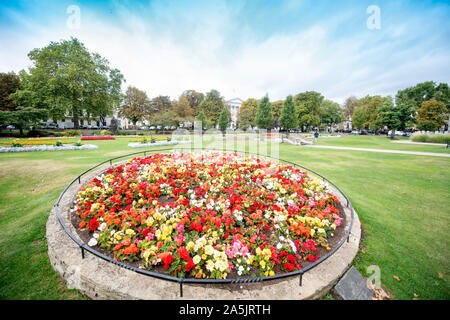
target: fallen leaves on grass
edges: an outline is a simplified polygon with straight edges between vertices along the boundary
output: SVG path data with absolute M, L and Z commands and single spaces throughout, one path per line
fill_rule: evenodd
M 400 281 L 400 278 L 397 276 L 395 275 L 392 277 L 398 281 Z
M 375 295 L 376 296 L 372 299 L 375 300 L 387 300 L 391 299 L 390 295 L 383 289 L 381 288 L 377 289 L 375 285 L 370 281 L 369 280 L 369 284 L 371 288 Z

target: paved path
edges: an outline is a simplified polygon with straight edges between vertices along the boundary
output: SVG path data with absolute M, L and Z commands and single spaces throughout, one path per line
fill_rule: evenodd
M 446 144 L 436 143 L 417 142 L 415 142 L 407 140 L 408 141 L 390 141 L 393 143 L 399 143 L 408 144 L 425 145 L 429 145 L 442 146 L 446 146 Z
M 305 147 L 322 148 L 332 149 L 345 150 L 362 151 L 379 152 L 386 153 L 407 154 L 412 155 L 431 156 L 446 157 L 450 157 L 450 154 L 446 153 L 442 153 L 420 152 L 409 151 L 393 150 L 380 149 L 362 148 L 345 147 L 333 146 L 311 145 L 305 145 Z

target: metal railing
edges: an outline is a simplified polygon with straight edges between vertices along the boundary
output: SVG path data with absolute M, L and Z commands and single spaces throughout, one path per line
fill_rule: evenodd
M 283 273 L 272 276 L 250 278 L 228 279 L 207 279 L 185 278 L 180 278 L 167 275 L 135 267 L 107 256 L 88 246 L 73 234 L 67 227 L 62 219 L 59 211 L 59 207 L 61 199 L 65 193 L 77 180 L 81 184 L 81 177 L 104 164 L 109 163 L 111 167 L 114 160 L 125 158 L 136 155 L 141 154 L 145 156 L 163 151 L 185 150 L 181 147 L 140 151 L 108 159 L 86 170 L 73 179 L 64 189 L 59 196 L 54 206 L 55 211 L 59 222 L 66 233 L 80 248 L 82 257 L 84 259 L 86 251 L 104 260 L 137 273 L 157 278 L 180 283 L 180 296 L 183 297 L 183 283 L 210 284 L 228 284 L 261 282 L 295 276 L 299 276 L 299 285 L 302 286 L 302 277 L 304 273 L 318 265 L 327 259 L 337 251 L 343 244 L 346 240 L 348 243 L 354 218 L 354 211 L 351 202 L 345 193 L 330 180 L 314 171 L 293 162 L 264 155 L 245 151 L 186 147 L 190 150 L 194 149 L 204 151 L 229 152 L 239 154 L 252 155 L 275 160 L 301 168 L 321 178 L 330 184 L 345 198 L 347 202 L 346 207 L 351 209 L 351 217 L 349 227 L 346 233 L 335 248 L 314 262 L 302 269 L 286 273 Z

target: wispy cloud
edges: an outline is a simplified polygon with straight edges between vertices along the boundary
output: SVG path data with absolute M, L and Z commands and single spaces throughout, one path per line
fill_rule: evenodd
M 0 50 L 0 69 L 17 71 L 30 65 L 25 56 L 32 48 L 45 46 L 49 42 L 76 36 L 91 50 L 99 53 L 110 61 L 111 65 L 120 69 L 129 83 L 145 90 L 151 96 L 162 94 L 177 98 L 184 89 L 194 89 L 205 92 L 215 88 L 228 98 L 238 96 L 244 99 L 269 94 L 271 100 L 282 99 L 287 95 L 309 90 L 319 91 L 328 98 L 341 102 L 350 95 L 362 96 L 368 94 L 394 94 L 397 90 L 422 81 L 450 82 L 450 28 L 446 22 L 450 14 L 449 5 L 428 3 L 416 9 L 412 2 L 402 5 L 381 4 L 381 30 L 368 30 L 365 23 L 368 16 L 365 10 L 370 3 L 360 4 L 356 8 L 345 3 L 340 9 L 332 2 L 317 8 L 305 1 L 288 1 L 280 5 L 274 3 L 256 8 L 253 2 L 208 2 L 202 5 L 183 2 L 157 2 L 125 4 L 121 2 L 109 2 L 105 4 L 79 4 L 81 11 L 81 29 L 72 31 L 64 24 L 68 16 L 65 11 L 70 2 L 55 6 L 52 12 L 39 15 L 39 10 L 27 8 L 1 7 L 0 24 L 8 22 L 9 28 L 0 34 L 0 41 L 7 50 Z

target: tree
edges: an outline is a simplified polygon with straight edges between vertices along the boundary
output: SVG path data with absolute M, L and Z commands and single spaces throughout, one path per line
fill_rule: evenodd
M 189 103 L 189 101 L 185 96 L 181 95 L 176 103 L 174 107 L 174 111 L 177 116 L 185 119 L 191 121 L 195 112 L 193 110 Z
M 18 90 L 20 83 L 20 77 L 13 72 L 7 73 L 0 73 L 0 111 L 16 110 L 16 105 L 14 100 L 9 96 Z
M 324 100 L 322 103 L 320 111 L 320 122 L 330 127 L 334 124 L 338 124 L 339 123 L 343 120 L 344 116 L 343 115 L 343 111 L 339 104 L 333 101 L 329 100 Z
M 354 109 L 353 113 L 352 122 L 353 127 L 360 129 L 364 128 L 364 127 L 366 120 L 365 107 L 363 106 L 358 106 Z
M 173 105 L 172 101 L 171 101 L 169 96 L 164 96 L 160 95 L 150 100 L 150 108 L 147 110 L 151 113 L 149 115 L 151 118 L 152 114 L 171 108 Z
M 258 128 L 262 128 L 266 129 L 270 128 L 271 125 L 273 121 L 273 116 L 270 102 L 267 93 L 260 101 L 259 103 L 256 111 L 255 122 Z
M 219 120 L 219 129 L 223 132 L 221 133 L 225 133 L 226 129 L 229 127 L 230 121 L 227 108 L 228 107 L 224 106 L 221 113 Z
M 284 101 L 283 104 L 279 121 L 279 125 L 289 132 L 289 129 L 293 129 L 297 128 L 297 116 L 292 96 L 288 95 Z
M 365 118 L 364 119 L 364 123 L 362 127 L 373 130 L 378 130 L 382 127 L 379 115 L 379 108 L 384 105 L 392 105 L 392 98 L 388 96 L 389 97 L 383 97 L 379 95 L 371 96 L 367 95 L 366 97 L 359 99 L 359 106 L 364 109 Z
M 443 102 L 449 112 L 450 112 L 450 91 L 449 87 L 447 83 L 441 83 L 438 85 L 433 81 L 427 81 L 398 91 L 396 95 L 396 105 L 406 105 L 415 109 L 415 110 L 419 109 L 424 101 L 430 100 L 434 98 L 438 101 Z
M 34 126 L 38 124 L 42 120 L 46 120 L 48 116 L 48 112 L 46 109 L 42 109 L 30 107 L 24 107 L 20 106 L 15 109 L 17 110 L 9 111 L 0 111 L 0 123 L 9 124 L 13 125 L 20 130 L 20 135 L 23 136 L 23 130 L 28 128 L 33 125 Z
M 239 109 L 238 115 L 238 119 L 239 127 L 243 129 L 245 129 L 249 127 L 250 126 L 255 126 L 255 118 L 256 110 L 258 106 L 259 102 L 259 100 L 251 98 L 250 98 L 245 101 L 244 101 Z
M 344 112 L 344 116 L 348 119 L 353 116 L 354 111 L 359 104 L 359 103 L 358 99 L 354 96 L 349 96 L 345 101 L 343 105 Z
M 298 120 L 298 125 L 302 128 L 308 128 L 318 126 L 320 122 L 320 107 L 324 98 L 320 93 L 313 91 L 308 91 L 301 93 L 297 94 L 294 98 L 294 104 L 296 108 Z
M 381 125 L 386 126 L 390 131 L 391 129 L 391 139 L 393 139 L 394 138 L 395 130 L 399 129 L 402 125 L 400 111 L 400 109 L 392 104 L 393 103 L 386 103 L 379 107 L 379 121 Z
M 283 106 L 284 101 L 282 100 L 276 100 L 278 101 L 271 102 L 272 113 L 273 115 L 273 120 L 272 127 L 280 126 L 279 125 L 279 121 L 281 114 L 281 113 Z
M 200 111 L 199 115 L 197 116 L 196 120 L 201 122 L 202 124 L 202 129 L 206 129 L 207 125 L 207 120 L 205 114 L 204 115 L 203 111 Z
M 419 126 L 424 126 L 423 124 L 424 122 L 429 123 L 435 123 L 436 127 L 440 127 L 445 124 L 445 120 L 448 116 L 448 111 L 444 102 L 438 101 L 434 98 L 422 102 L 421 107 L 417 111 L 417 119 L 419 123 Z M 428 123 L 427 126 L 431 126 Z
M 27 107 L 46 107 L 53 118 L 63 118 L 70 114 L 74 123 L 74 128 L 79 128 L 79 119 L 111 114 L 114 108 L 118 106 L 122 98 L 121 87 L 123 77 L 119 70 L 110 68 L 107 60 L 96 53 L 90 53 L 80 41 L 75 38 L 58 42 L 52 42 L 46 47 L 32 50 L 28 55 L 33 64 L 28 73 L 22 70 L 19 74 L 21 81 L 21 89 L 15 92 L 13 99 L 17 101 L 26 102 Z
M 224 102 L 220 94 L 217 90 L 212 90 L 207 93 L 205 99 L 201 102 L 199 106 L 199 110 L 203 112 L 209 121 L 215 126 L 217 125 L 219 118 L 224 106 Z
M 198 92 L 194 90 L 187 90 L 182 93 L 182 94 L 189 102 L 190 107 L 191 107 L 194 112 L 194 116 L 197 116 L 199 113 L 199 106 L 205 97 L 203 93 Z
M 125 96 L 124 101 L 119 111 L 119 115 L 128 119 L 136 126 L 136 123 L 143 120 L 145 116 L 149 114 L 150 105 L 150 101 L 146 93 L 133 86 L 128 86 Z

